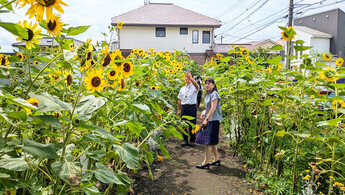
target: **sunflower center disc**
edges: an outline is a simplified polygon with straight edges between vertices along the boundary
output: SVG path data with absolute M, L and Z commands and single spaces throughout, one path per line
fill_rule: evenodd
M 46 7 L 49 7 L 55 4 L 56 2 L 56 0 L 43 0 L 43 4 L 42 5 Z
M 32 40 L 32 39 L 34 36 L 34 32 L 30 29 L 26 28 L 26 30 L 28 34 L 28 39 L 24 39 L 22 40 L 28 41 Z
M 93 87 L 97 87 L 100 86 L 101 82 L 101 79 L 98 77 L 94 77 L 91 82 Z
M 115 71 L 111 71 L 110 74 L 111 76 L 115 76 L 116 72 Z
M 6 60 L 5 57 L 2 57 L 1 60 L 1 64 L 0 65 L 5 65 Z
M 122 69 L 126 72 L 129 72 L 131 68 L 129 64 L 127 63 L 124 64 L 124 69 Z
M 125 86 L 124 80 L 125 79 L 121 79 L 121 88 L 124 89 L 124 84 Z
M 70 75 L 68 75 L 67 78 L 67 85 L 70 86 L 71 85 L 73 81 L 73 77 Z
M 110 63 L 111 59 L 110 55 L 108 53 L 104 60 L 103 66 L 106 66 Z
M 48 24 L 47 25 L 48 29 L 52 31 L 55 29 L 56 25 L 56 21 L 54 20 L 55 21 L 49 20 Z
M 91 60 L 92 55 L 91 52 L 88 52 L 87 55 L 87 60 Z

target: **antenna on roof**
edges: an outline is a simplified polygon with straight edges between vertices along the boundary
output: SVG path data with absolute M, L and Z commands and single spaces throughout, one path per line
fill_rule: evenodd
M 144 0 L 144 5 L 149 5 L 150 4 L 150 0 Z

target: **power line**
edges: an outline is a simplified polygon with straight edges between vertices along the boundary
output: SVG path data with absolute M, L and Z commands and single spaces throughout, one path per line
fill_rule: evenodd
M 244 33 L 247 34 L 234 42 L 236 42 L 244 39 L 256 33 L 261 31 L 263 29 L 275 23 L 276 23 L 277 20 L 284 18 L 285 17 L 281 17 L 277 18 L 272 21 L 262 25 L 262 26 L 259 27 L 259 29 L 253 32 L 254 29 L 250 30 L 248 33 Z M 297 12 L 301 10 L 312 6 L 316 4 L 318 4 L 321 2 L 317 2 L 312 4 L 307 4 L 306 3 L 307 7 L 304 7 L 296 11 Z M 340 0 L 342 1 L 337 1 L 336 3 L 332 3 L 325 6 L 327 6 L 332 5 L 337 3 L 341 3 L 341 2 L 345 1 L 345 0 Z M 299 4 L 301 2 L 300 0 Z M 268 18 L 270 17 L 265 17 Z M 237 30 L 236 32 L 238 32 Z
M 303 11 L 302 12 L 299 17 L 306 13 L 308 10 L 316 9 L 321 8 L 327 7 L 332 5 L 345 2 L 345 0 L 339 0 L 341 1 L 337 1 L 329 4 L 323 5 L 317 6 L 319 7 L 309 8 Z M 318 4 L 323 4 L 321 3 L 327 0 L 324 0 L 319 2 L 313 4 L 313 5 Z
M 241 6 L 241 0 L 239 0 L 233 4 L 227 9 L 223 12 L 214 18 L 218 18 L 222 16 L 227 14 L 229 12 L 227 11 L 233 10 L 239 6 L 240 4 Z
M 224 29 L 225 32 L 230 29 L 232 29 L 238 25 L 246 19 L 248 18 L 256 12 L 266 4 L 269 0 L 267 0 L 256 9 L 252 12 L 246 17 L 244 18 L 233 26 L 228 28 L 225 30 Z
M 261 22 L 275 15 L 276 15 L 281 12 L 285 11 L 286 12 L 288 8 L 288 7 L 285 8 L 275 13 L 268 16 L 261 20 L 260 19 Z M 234 32 L 232 33 L 236 33 L 244 30 L 250 27 L 252 27 L 253 24 L 249 25 L 245 27 Z M 230 30 L 232 30 L 231 28 Z
M 248 11 L 261 1 L 262 0 L 257 0 L 253 5 L 248 8 L 246 8 L 246 10 L 237 16 L 232 20 L 229 20 L 224 23 L 224 25 L 228 24 L 228 23 L 233 21 L 237 19 L 238 18 L 239 18 Z
M 248 37 L 264 29 L 265 28 L 266 28 L 271 25 L 275 23 L 276 23 L 276 21 L 272 21 L 272 22 L 260 28 L 254 32 L 247 35 L 241 38 L 236 40 L 234 43 L 235 43 Z

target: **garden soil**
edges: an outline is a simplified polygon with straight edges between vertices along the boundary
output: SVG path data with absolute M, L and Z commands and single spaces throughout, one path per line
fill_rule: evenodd
M 148 170 L 141 170 L 136 174 L 132 191 L 132 194 L 149 194 L 160 195 L 167 194 L 171 195 L 175 194 L 200 195 L 211 195 L 215 194 L 228 195 L 234 195 L 257 194 L 254 190 L 254 186 L 248 183 L 245 177 L 247 170 L 240 162 L 239 158 L 233 156 L 229 151 L 229 147 L 222 133 L 220 134 L 221 140 L 218 149 L 221 161 L 221 166 L 211 166 L 210 169 L 198 169 L 194 167 L 203 161 L 204 155 L 204 146 L 200 145 L 197 145 L 193 147 L 181 147 L 180 145 L 183 141 L 176 139 L 172 139 L 167 143 L 166 147 L 170 154 L 170 159 L 163 158 L 163 162 L 154 162 L 151 166 L 154 179 L 152 180 L 148 174 Z M 197 124 L 200 124 L 199 119 Z

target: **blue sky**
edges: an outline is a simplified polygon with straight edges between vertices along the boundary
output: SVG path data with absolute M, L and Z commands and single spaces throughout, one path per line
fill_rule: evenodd
M 280 29 L 276 26 L 286 26 L 288 19 L 281 18 L 287 14 L 289 4 L 289 0 L 200 0 L 151 0 L 150 3 L 171 3 L 213 18 L 220 20 L 222 27 L 216 30 L 217 37 L 216 42 L 220 43 L 220 34 L 223 34 L 223 43 L 243 43 L 251 41 L 267 39 L 276 40 L 280 38 Z M 101 32 L 107 32 L 112 17 L 137 8 L 143 6 L 145 0 L 100 0 L 96 1 L 92 0 L 63 0 L 69 7 L 64 7 L 65 13 L 61 15 L 63 22 L 71 26 L 92 25 L 86 33 L 76 36 L 75 38 L 85 42 L 87 38 L 92 38 L 94 44 L 96 40 L 101 41 L 105 39 Z M 335 4 L 333 4 L 342 0 L 294 0 L 298 4 L 295 9 L 302 13 L 295 14 L 295 18 L 337 8 L 339 8 L 345 11 L 345 1 Z M 16 23 L 28 19 L 24 12 L 29 8 L 25 7 L 22 9 L 16 9 L 11 13 L 1 14 L 0 20 L 3 22 L 12 22 Z M 0 52 L 9 52 L 13 50 L 11 44 L 16 41 L 14 36 L 0 27 Z M 47 33 L 43 29 L 42 33 Z

